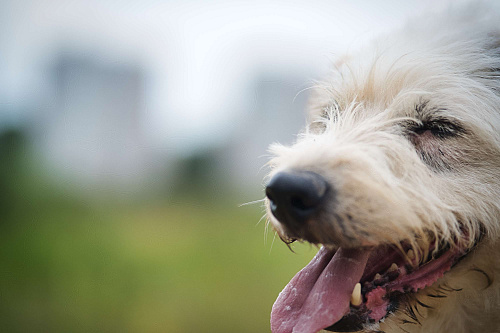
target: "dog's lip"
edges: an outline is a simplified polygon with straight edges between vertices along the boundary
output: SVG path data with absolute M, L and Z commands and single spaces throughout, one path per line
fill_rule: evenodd
M 379 322 L 390 314 L 397 310 L 403 296 L 409 294 L 414 293 L 433 284 L 462 259 L 469 253 L 472 248 L 468 249 L 458 247 L 441 252 L 436 257 L 416 267 L 411 273 L 399 272 L 401 269 L 406 270 L 410 269 L 408 265 L 398 268 L 399 277 L 394 280 L 376 287 L 375 287 L 368 281 L 362 281 L 365 285 L 362 293 L 364 301 L 362 305 L 354 308 L 351 304 L 350 310 L 342 319 L 330 326 L 323 329 L 338 332 L 356 332 L 363 329 L 365 325 L 373 324 Z M 373 318 L 373 310 L 366 304 L 375 299 L 379 301 L 379 307 L 376 310 L 378 318 Z M 380 301 L 385 301 L 381 305 Z
M 370 253 L 362 267 L 353 266 L 357 272 L 360 268 L 363 273 L 352 273 L 337 265 L 334 270 L 328 263 L 333 260 L 335 251 L 330 248 L 323 247 L 309 265 L 296 275 L 282 292 L 273 306 L 271 317 L 271 325 L 274 332 L 291 332 L 300 326 L 300 332 L 311 333 L 321 329 L 333 330 L 343 332 L 354 332 L 366 325 L 378 322 L 395 310 L 400 295 L 413 293 L 433 284 L 459 260 L 465 254 L 462 248 L 456 247 L 438 252 L 435 258 L 410 270 L 406 260 L 399 250 L 385 245 L 373 248 L 357 248 L 358 253 Z M 338 277 L 333 280 L 327 276 L 332 275 L 345 274 L 345 279 L 356 279 L 350 288 L 359 280 L 363 286 L 362 294 L 363 300 L 361 305 L 357 307 L 349 306 L 349 298 L 345 297 L 344 292 L 352 293 L 344 288 L 333 287 L 340 291 L 339 298 L 331 290 L 332 284 L 343 283 Z M 382 284 L 370 285 L 374 275 L 381 269 L 386 270 L 393 260 L 398 264 L 397 276 L 384 280 Z M 319 306 L 334 309 L 329 322 L 322 316 L 315 318 L 315 303 L 310 300 L 323 293 L 328 294 L 329 301 L 321 301 Z M 323 263 L 320 268 L 312 268 L 320 259 Z M 347 307 L 335 305 L 336 302 L 345 303 Z M 350 256 L 340 255 L 349 261 Z M 322 322 L 324 326 L 318 327 L 318 321 Z M 341 272 L 334 273 L 337 267 Z M 323 281 L 317 284 L 316 279 Z M 311 280 L 312 275 L 317 276 Z M 348 249 L 339 248 L 344 251 Z

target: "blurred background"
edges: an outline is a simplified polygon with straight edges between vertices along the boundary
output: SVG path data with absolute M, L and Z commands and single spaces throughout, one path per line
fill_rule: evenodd
M 266 150 L 270 142 L 292 143 L 305 120 L 304 109 L 313 80 L 326 75 L 335 56 L 399 25 L 426 7 L 436 8 L 436 1 L 313 0 L 309 1 L 147 0 L 143 1 L 121 0 L 0 0 L 0 332 L 269 332 L 269 313 L 275 298 L 292 276 L 308 262 L 318 249 L 305 245 L 294 245 L 295 254 L 265 229 L 262 202 L 241 206 L 263 198 L 264 166 L 269 157 Z

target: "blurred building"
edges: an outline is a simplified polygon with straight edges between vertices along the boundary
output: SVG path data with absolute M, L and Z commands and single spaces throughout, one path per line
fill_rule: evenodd
M 241 121 L 234 126 L 234 130 L 224 149 L 220 151 L 220 159 L 219 176 L 222 180 L 231 185 L 241 192 L 245 192 L 257 199 L 263 196 L 263 179 L 268 170 L 265 166 L 270 157 L 268 150 L 269 145 L 276 142 L 284 144 L 290 144 L 294 142 L 297 134 L 305 124 L 305 110 L 308 97 L 306 91 L 302 91 L 306 86 L 307 76 L 295 76 L 285 73 L 272 72 L 274 74 L 262 73 L 250 84 L 249 94 L 253 99 L 246 107 L 246 111 Z
M 184 189 L 204 189 L 222 196 L 229 190 L 246 193 L 251 197 L 261 196 L 263 178 L 266 172 L 264 166 L 269 158 L 267 151 L 269 145 L 274 142 L 290 144 L 304 124 L 307 92 L 298 93 L 304 88 L 307 81 L 305 76 L 294 76 L 278 72 L 258 74 L 248 85 L 247 98 L 240 106 L 243 111 L 225 140 L 216 146 L 204 148 L 182 156 L 166 149 L 154 149 L 146 139 L 144 88 L 145 75 L 139 66 L 131 64 L 119 64 L 94 57 L 76 56 L 70 53 L 62 53 L 50 68 L 53 80 L 53 95 L 49 106 L 40 112 L 34 128 L 35 147 L 50 175 L 59 182 L 66 182 L 75 188 L 92 191 L 105 189 L 120 193 L 154 190 L 169 193 Z
M 144 105 L 144 74 L 138 66 L 112 63 L 93 57 L 76 56 L 69 54 L 62 54 L 56 61 L 51 70 L 53 79 L 53 95 L 49 107 L 39 114 L 39 119 L 36 125 L 36 144 L 54 177 L 72 180 L 90 188 L 97 187 L 103 188 L 124 187 L 140 183 L 149 174 L 148 166 L 152 157 L 149 151 L 145 149 L 143 121 Z

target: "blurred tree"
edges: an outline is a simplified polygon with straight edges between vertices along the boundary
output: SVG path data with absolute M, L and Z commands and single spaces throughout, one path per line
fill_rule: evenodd
M 23 178 L 25 177 L 26 169 L 24 165 L 25 160 L 24 157 L 26 153 L 26 136 L 23 130 L 19 128 L 10 128 L 0 133 L 0 216 L 4 222 L 16 211 L 19 209 L 23 201 Z
M 210 150 L 205 150 L 191 155 L 181 160 L 178 166 L 178 176 L 174 185 L 174 189 L 173 194 L 177 196 L 182 195 L 187 197 L 196 198 L 207 199 L 207 197 L 214 199 L 223 195 L 223 187 L 217 174 L 217 155 L 216 151 Z

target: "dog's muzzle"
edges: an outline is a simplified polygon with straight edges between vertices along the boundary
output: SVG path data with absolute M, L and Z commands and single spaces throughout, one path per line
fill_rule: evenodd
M 321 210 L 324 199 L 329 189 L 329 186 L 326 180 L 318 174 L 310 171 L 284 171 L 278 173 L 271 179 L 266 188 L 266 195 L 269 200 L 271 212 L 278 221 L 287 227 L 292 230 L 300 229 L 310 218 L 318 214 Z

